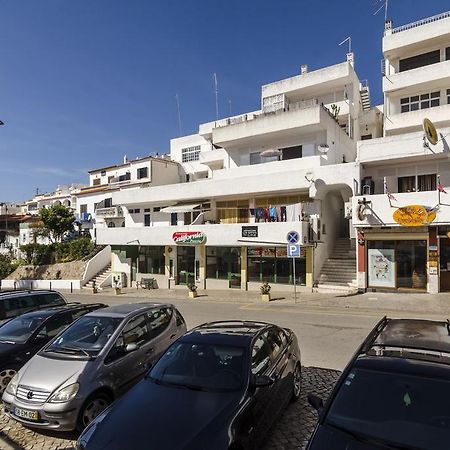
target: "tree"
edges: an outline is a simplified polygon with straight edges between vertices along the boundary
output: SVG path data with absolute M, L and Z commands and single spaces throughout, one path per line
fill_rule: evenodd
M 73 212 L 69 209 L 62 205 L 54 205 L 50 207 L 41 209 L 38 216 L 39 222 L 34 228 L 33 236 L 47 237 L 51 243 L 61 242 L 65 234 L 74 231 L 74 222 L 75 218 Z
M 0 255 L 0 279 L 2 279 L 6 277 L 11 273 L 14 271 L 17 266 L 13 262 L 11 257 L 7 255 Z

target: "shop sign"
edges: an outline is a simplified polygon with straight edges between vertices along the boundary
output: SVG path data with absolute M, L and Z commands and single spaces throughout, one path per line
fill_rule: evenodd
M 206 241 L 206 237 L 205 233 L 198 231 L 187 231 L 185 232 L 177 232 L 173 233 L 172 238 L 176 244 L 195 245 L 204 243 Z
M 409 205 L 397 209 L 393 214 L 394 221 L 400 225 L 410 227 L 414 227 L 423 226 L 428 224 L 434 221 L 436 217 L 436 211 L 421 205 Z
M 258 237 L 258 226 L 242 226 L 241 235 L 244 238 L 254 238 Z

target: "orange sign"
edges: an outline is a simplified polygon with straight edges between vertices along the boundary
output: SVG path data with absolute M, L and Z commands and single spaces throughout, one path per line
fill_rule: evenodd
M 404 207 L 399 208 L 393 213 L 393 217 L 394 221 L 403 226 L 412 227 L 425 226 L 430 223 L 434 221 L 436 217 L 436 210 L 427 210 L 427 208 L 421 205 L 409 205 Z

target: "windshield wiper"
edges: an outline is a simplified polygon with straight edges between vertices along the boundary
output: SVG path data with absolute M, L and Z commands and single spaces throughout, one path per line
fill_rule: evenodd
M 15 344 L 16 344 L 16 342 L 8 340 L 0 340 L 0 343 Z
M 159 385 L 164 385 L 178 387 L 184 388 L 192 390 L 203 391 L 207 391 L 208 389 L 201 386 L 183 383 L 164 381 L 160 379 L 149 376 L 145 378 Z
M 46 352 L 65 353 L 82 353 L 88 357 L 92 356 L 85 350 L 81 348 L 75 348 L 63 346 L 55 348 L 51 347 L 44 351 Z
M 326 422 L 326 425 L 339 431 L 347 435 L 360 442 L 370 444 L 382 448 L 390 449 L 395 450 L 422 450 L 417 447 L 406 446 L 404 445 L 396 444 L 375 438 L 366 436 L 352 431 L 340 426 L 333 424 L 329 422 Z

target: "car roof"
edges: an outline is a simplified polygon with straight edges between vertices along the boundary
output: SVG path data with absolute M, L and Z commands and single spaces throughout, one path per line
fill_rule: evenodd
M 448 320 L 444 321 L 438 321 L 418 319 L 392 319 L 384 317 L 376 326 L 363 343 L 357 352 L 356 357 L 363 355 L 382 357 L 382 356 L 413 359 L 450 364 L 450 323 Z
M 201 341 L 213 344 L 223 344 L 230 345 L 247 346 L 260 331 L 273 325 L 264 322 L 232 320 L 234 321 L 219 321 L 202 324 L 185 334 L 181 340 L 187 342 L 196 342 Z
M 24 294 L 33 295 L 42 294 L 55 293 L 59 295 L 61 295 L 58 291 L 52 290 L 46 290 L 42 289 L 38 290 L 22 289 L 23 290 L 17 289 L 19 290 L 12 290 L 8 291 L 0 292 L 0 300 L 4 297 L 17 296 L 21 296 Z
M 105 316 L 123 318 L 134 315 L 134 314 L 155 308 L 166 307 L 174 307 L 170 304 L 152 303 L 148 302 L 149 303 L 134 303 L 124 304 L 112 306 L 95 311 L 88 314 L 90 316 L 96 315 L 97 316 Z
M 50 307 L 40 309 L 31 311 L 20 315 L 12 319 L 13 321 L 15 318 L 38 317 L 49 317 L 67 311 L 71 311 L 86 308 L 98 307 L 100 309 L 106 307 L 107 305 L 100 303 L 87 304 L 75 303 L 69 303 L 69 304 Z

